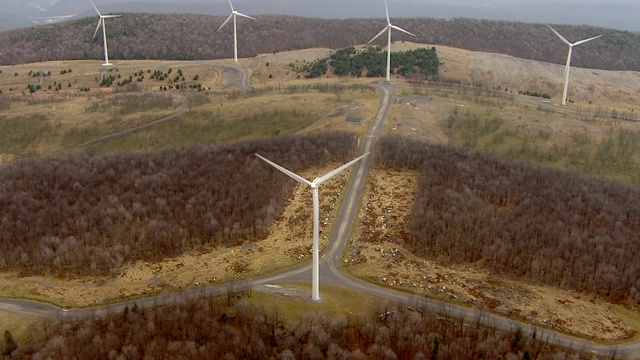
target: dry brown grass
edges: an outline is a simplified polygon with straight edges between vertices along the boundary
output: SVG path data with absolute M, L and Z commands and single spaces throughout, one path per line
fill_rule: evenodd
M 445 64 L 441 67 L 440 74 L 445 77 L 464 81 L 468 84 L 479 81 L 485 84 L 488 88 L 507 89 L 517 94 L 519 90 L 537 91 L 550 94 L 557 103 L 562 96 L 564 77 L 564 65 L 517 58 L 507 55 L 471 51 L 436 45 L 436 49 L 441 60 Z M 640 72 L 626 71 L 611 71 L 572 67 L 570 77 L 569 98 L 584 105 L 590 102 L 603 106 L 625 109 L 636 107 L 640 104 Z M 406 42 L 392 44 L 393 51 L 401 51 L 424 47 L 431 47 L 431 45 Z

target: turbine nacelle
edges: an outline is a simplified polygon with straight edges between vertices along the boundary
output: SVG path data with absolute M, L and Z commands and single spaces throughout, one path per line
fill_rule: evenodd
M 594 37 L 578 41 L 574 43 L 569 42 L 569 41 L 549 25 L 548 26 L 555 34 L 558 37 L 567 45 L 571 47 L 573 47 L 602 37 L 604 35 L 599 35 Z
M 377 38 L 386 32 L 388 32 L 387 60 L 387 64 L 386 81 L 390 82 L 391 53 L 391 30 L 394 29 L 415 37 L 416 35 L 409 32 L 391 23 L 388 10 L 387 1 L 385 0 L 385 8 L 387 24 L 383 30 L 381 31 L 366 44 L 369 44 Z
M 95 30 L 93 38 L 95 40 L 96 37 L 98 32 L 101 25 L 104 25 L 104 19 L 109 18 L 115 18 L 123 16 L 121 15 L 100 15 L 100 17 Z
M 236 20 L 237 16 L 245 17 L 246 18 L 256 20 L 256 19 L 250 16 L 241 13 L 235 10 L 232 5 L 231 0 L 229 0 L 229 4 L 231 9 L 231 13 L 223 23 L 216 31 L 220 31 L 231 19 L 233 19 L 234 31 L 234 61 L 237 62 L 237 35 Z
M 359 157 L 320 177 L 315 179 L 311 182 L 289 170 L 255 153 L 255 155 L 275 168 L 298 182 L 311 187 L 313 198 L 313 255 L 312 278 L 312 301 L 319 301 L 319 239 L 319 210 L 318 187 L 323 183 L 363 158 L 369 154 L 368 151 L 367 153 Z
M 255 18 L 248 15 L 246 15 L 237 11 L 234 10 L 232 13 L 233 15 L 238 16 L 239 16 L 251 19 L 256 20 Z

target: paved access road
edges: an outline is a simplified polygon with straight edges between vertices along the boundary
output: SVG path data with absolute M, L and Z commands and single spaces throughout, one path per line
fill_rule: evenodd
M 391 95 L 396 88 L 392 85 L 383 83 L 376 86 L 381 94 L 380 108 L 362 145 L 362 153 L 371 152 L 371 154 L 357 164 L 347 188 L 345 197 L 330 241 L 321 257 L 320 268 L 320 283 L 329 283 L 412 306 L 424 306 L 446 316 L 461 319 L 472 324 L 480 323 L 507 331 L 514 331 L 519 327 L 530 334 L 535 331 L 538 338 L 556 344 L 603 355 L 613 355 L 640 358 L 640 340 L 617 345 L 604 345 L 546 329 L 535 328 L 531 325 L 513 320 L 477 309 L 452 304 L 375 285 L 349 275 L 341 271 L 339 264 L 340 255 L 347 241 L 357 214 L 358 207 L 369 169 L 374 156 L 373 151 L 378 135 L 391 103 Z M 231 290 L 238 290 L 246 288 L 259 288 L 282 282 L 303 281 L 311 281 L 311 263 L 305 263 L 274 273 L 249 279 L 239 282 L 158 295 L 153 297 L 96 307 L 64 310 L 50 305 L 30 301 L 10 299 L 0 299 L 0 310 L 46 318 L 80 319 L 120 312 L 134 304 L 146 308 L 158 305 L 175 303 L 194 298 L 221 295 Z M 237 85 L 236 75 L 242 76 L 241 87 L 249 89 L 249 70 L 226 65 L 225 71 Z

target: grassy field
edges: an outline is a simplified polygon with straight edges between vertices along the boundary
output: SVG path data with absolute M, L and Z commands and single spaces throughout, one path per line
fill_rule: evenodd
M 9 331 L 12 335 L 14 340 L 18 342 L 27 341 L 33 327 L 37 327 L 45 321 L 34 317 L 27 316 L 0 311 L 0 331 L 3 335 L 5 331 Z
M 421 137 L 428 141 L 453 144 L 496 153 L 510 158 L 529 161 L 560 168 L 565 168 L 636 184 L 640 183 L 640 122 L 615 116 L 620 109 L 591 106 L 576 106 L 560 107 L 549 104 L 534 105 L 521 97 L 510 98 L 506 97 L 476 96 L 433 90 L 406 89 L 395 94 L 401 98 L 398 104 L 394 104 L 389 113 L 387 127 L 382 133 Z
M 511 158 L 526 160 L 557 167 L 577 170 L 588 174 L 599 175 L 631 183 L 640 183 L 640 153 L 640 124 L 628 121 L 576 116 L 565 116 L 548 112 L 542 116 L 530 112 L 524 113 L 517 118 L 505 116 L 499 113 L 456 108 L 450 112 L 451 140 L 457 144 L 497 153 Z M 523 116 L 534 122 L 526 124 L 522 122 Z
M 368 100 L 375 105 L 368 108 L 364 116 L 373 116 L 377 103 L 377 94 L 348 91 L 339 94 L 305 90 L 283 93 L 273 92 L 258 96 L 251 95 L 229 96 L 222 88 L 219 68 L 187 62 L 155 63 L 143 61 L 119 63 L 117 67 L 106 69 L 79 62 L 59 62 L 3 67 L 0 78 L 0 162 L 12 161 L 40 156 L 106 135 L 149 122 L 176 112 L 181 108 L 181 98 L 185 98 L 188 104 L 187 112 L 179 118 L 126 135 L 90 145 L 73 151 L 99 153 L 119 151 L 149 151 L 197 143 L 223 143 L 243 139 L 309 131 L 316 124 L 349 104 Z M 110 76 L 115 78 L 111 87 L 100 86 L 100 80 Z M 130 78 L 132 82 L 117 90 L 114 83 Z M 41 83 L 39 88 L 31 95 L 29 87 Z M 351 109 L 342 115 L 348 116 L 355 112 Z M 133 92 L 119 93 L 128 87 Z M 362 116 L 363 111 L 354 111 Z
M 198 143 L 220 144 L 245 139 L 298 133 L 307 131 L 323 121 L 338 108 L 354 101 L 368 101 L 376 95 L 351 92 L 338 99 L 335 95 L 312 91 L 293 94 L 271 93 L 256 97 L 252 96 L 243 96 L 231 99 L 224 95 L 191 94 L 186 98 L 189 105 L 188 111 L 180 118 L 120 137 L 88 146 L 84 151 L 90 151 L 100 153 L 116 151 L 150 151 Z M 343 117 L 339 121 L 344 122 Z
M 81 92 L 86 92 L 87 87 L 92 92 L 108 89 L 131 78 L 131 81 L 145 91 L 161 91 L 160 86 L 176 89 L 175 85 L 199 85 L 204 89 L 219 89 L 223 87 L 221 80 L 221 70 L 216 66 L 193 62 L 124 61 L 118 62 L 115 66 L 107 68 L 97 65 L 95 61 L 65 61 L 18 65 L 14 66 L 0 66 L 0 93 L 7 95 L 30 95 L 29 85 L 41 85 L 39 89 L 33 94 L 52 94 L 71 95 Z M 113 76 L 114 81 L 111 87 L 100 86 L 102 78 Z

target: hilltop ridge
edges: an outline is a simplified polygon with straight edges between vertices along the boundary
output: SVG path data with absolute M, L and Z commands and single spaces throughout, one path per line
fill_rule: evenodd
M 166 59 L 185 60 L 230 58 L 232 54 L 232 28 L 216 31 L 225 18 L 220 16 L 171 14 L 128 14 L 120 18 L 110 20 L 107 25 L 111 59 Z M 565 45 L 543 24 L 465 19 L 450 20 L 423 18 L 397 19 L 398 25 L 415 33 L 417 38 L 402 34 L 394 34 L 394 41 L 407 41 L 448 46 L 470 50 L 505 54 L 521 58 L 564 64 L 567 50 Z M 321 47 L 336 49 L 368 42 L 384 24 L 383 19 L 349 19 L 345 20 L 315 19 L 278 15 L 264 15 L 257 21 L 240 21 L 238 35 L 240 57 L 251 57 L 258 54 Z M 95 24 L 95 18 L 85 18 L 80 20 L 9 31 L 0 33 L 0 65 L 62 60 L 101 59 L 103 41 L 99 38 L 92 40 Z M 604 34 L 602 38 L 575 49 L 572 64 L 577 67 L 612 70 L 640 71 L 640 34 L 623 31 L 586 26 L 554 26 L 570 41 Z M 375 46 L 384 43 L 376 41 Z

